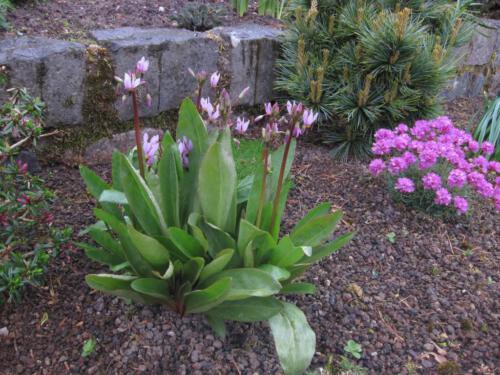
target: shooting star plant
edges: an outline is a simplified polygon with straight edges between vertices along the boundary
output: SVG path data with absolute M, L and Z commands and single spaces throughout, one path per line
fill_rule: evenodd
M 331 241 L 331 236 L 342 216 L 340 211 L 332 212 L 330 203 L 319 205 L 298 222 L 290 233 L 280 237 L 280 224 L 290 186 L 290 172 L 297 140 L 316 119 L 316 115 L 298 103 L 288 103 L 289 110 L 282 115 L 278 104 L 266 104 L 264 115 L 260 116 L 264 146 L 262 160 L 252 177 L 239 181 L 233 156 L 232 133 L 244 133 L 250 127 L 250 120 L 232 116 L 232 109 L 248 90 L 244 90 L 233 102 L 226 89 L 218 87 L 218 75 L 211 74 L 210 87 L 217 86 L 214 99 L 203 98 L 201 94 L 209 74 L 192 74 L 197 80 L 196 104 L 188 98 L 181 104 L 175 140 L 167 131 L 161 143 L 153 137 L 144 137 L 144 149 L 149 168 L 145 177 L 134 166 L 133 157 L 117 152 L 113 155 L 111 186 L 83 165 L 80 170 L 90 192 L 99 202 L 94 214 L 101 223 L 92 226 L 86 231 L 96 244 L 79 244 L 90 258 L 109 266 L 112 273 L 86 275 L 86 283 L 94 289 L 141 303 L 164 305 L 182 316 L 198 313 L 203 314 L 216 333 L 225 336 L 225 321 L 257 322 L 268 319 L 284 374 L 301 374 L 308 367 L 315 352 L 315 335 L 301 310 L 293 304 L 275 297 L 280 294 L 311 294 L 316 290 L 313 284 L 297 280 L 313 263 L 343 247 L 352 237 L 353 233 L 347 233 Z M 277 150 L 272 146 L 281 143 Z

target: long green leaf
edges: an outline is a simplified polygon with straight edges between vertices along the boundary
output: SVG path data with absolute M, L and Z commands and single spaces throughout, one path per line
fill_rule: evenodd
M 136 169 L 132 165 L 128 159 L 122 154 L 120 157 L 120 178 L 123 190 L 129 203 L 130 208 L 146 233 L 153 237 L 167 236 L 167 227 L 162 215 L 161 209 L 152 192 L 141 177 Z
M 135 280 L 131 284 L 131 288 L 135 291 L 168 303 L 173 303 L 173 299 L 168 290 L 168 282 L 165 280 L 154 278 L 140 278 Z
M 292 232 L 291 233 L 292 237 L 295 232 L 306 224 L 313 219 L 317 218 L 317 217 L 325 215 L 329 213 L 331 209 L 331 204 L 329 203 L 322 203 L 311 210 L 296 224 Z
M 198 183 L 199 167 L 202 159 L 208 147 L 208 133 L 204 123 L 195 106 L 191 99 L 187 98 L 182 102 L 179 112 L 179 120 L 177 130 L 177 138 L 180 139 L 184 136 L 188 137 L 193 142 L 193 148 L 189 155 L 189 168 L 184 171 L 184 177 L 182 182 L 180 206 L 181 215 L 181 223 L 185 223 L 190 213 L 194 211 L 199 204 L 197 195 L 198 187 Z
M 261 270 L 253 268 L 236 268 L 223 271 L 207 279 L 202 285 L 203 286 L 207 285 L 222 278 L 229 277 L 232 279 L 231 288 L 226 300 L 235 300 L 244 299 L 252 296 L 259 297 L 271 296 L 272 295 L 278 293 L 281 288 L 281 284 L 277 281 L 269 274 Z
M 316 336 L 309 325 L 303 312 L 293 304 L 284 302 L 281 312 L 270 318 L 269 321 L 279 359 L 282 367 L 286 375 L 301 375 L 309 366 L 314 355 L 316 342 Z
M 284 286 L 280 293 L 285 294 L 314 294 L 316 290 L 315 286 L 313 284 L 304 282 L 296 282 L 298 283 L 294 283 Z
M 231 278 L 224 278 L 217 281 L 208 287 L 202 290 L 197 290 L 186 294 L 184 302 L 187 313 L 198 313 L 205 312 L 222 303 L 229 292 L 231 285 Z
M 94 212 L 96 217 L 102 220 L 114 230 L 119 236 L 124 255 L 136 273 L 141 276 L 148 277 L 152 275 L 153 268 L 151 266 L 142 256 L 137 249 L 130 238 L 126 225 L 111 214 L 101 209 L 95 209 Z
M 183 174 L 180 158 L 177 147 L 170 134 L 166 134 L 164 138 L 170 139 L 168 143 L 164 140 L 164 147 L 163 154 L 158 166 L 158 174 L 160 182 L 161 200 L 161 208 L 166 222 L 169 227 L 174 226 L 180 227 L 180 186 Z
M 90 287 L 94 289 L 105 293 L 132 300 L 138 303 L 145 304 L 151 304 L 156 303 L 159 301 L 153 298 L 149 298 L 136 292 L 131 289 L 131 283 L 138 278 L 135 276 L 131 276 L 107 274 L 89 274 L 91 275 L 86 275 L 85 280 Z
M 228 320 L 244 322 L 254 322 L 266 320 L 278 314 L 283 309 L 283 304 L 279 301 L 272 297 L 252 297 L 246 299 L 234 301 L 226 301 L 209 311 L 209 315 L 223 320 Z
M 90 194 L 99 202 L 100 197 L 103 191 L 108 190 L 110 187 L 106 182 L 91 170 L 81 164 L 80 169 L 80 173 L 85 183 Z M 101 205 L 103 209 L 109 212 L 115 216 L 119 218 L 121 217 L 121 211 L 116 204 L 106 202 L 102 202 Z
M 332 234 L 336 227 L 342 216 L 342 212 L 340 211 L 333 212 L 335 213 L 316 217 L 310 220 L 295 231 L 291 233 L 290 237 L 293 243 L 298 246 L 311 246 L 313 247 L 318 245 Z
M 205 255 L 205 251 L 203 247 L 196 238 L 192 236 L 188 233 L 180 228 L 173 227 L 168 229 L 168 232 L 171 240 L 178 249 L 189 258 L 198 257 L 202 257 Z
M 199 282 L 202 283 L 207 279 L 212 276 L 224 270 L 224 269 L 229 263 L 234 254 L 234 249 L 225 249 L 218 253 L 216 258 L 206 265 L 201 272 L 199 278 Z
M 345 245 L 354 237 L 355 233 L 345 233 L 334 240 L 324 245 L 317 247 L 313 248 L 312 256 L 308 257 L 304 257 L 300 262 L 311 264 L 329 255 L 338 250 Z
M 236 214 L 235 207 L 233 212 L 233 197 L 235 199 L 237 178 L 234 161 L 231 154 L 226 151 L 221 142 L 217 142 L 211 145 L 201 163 L 200 170 L 198 191 L 200 203 L 204 217 L 211 223 L 229 233 L 234 232 L 234 228 L 228 222 L 228 217 Z
M 168 267 L 170 258 L 168 250 L 158 241 L 154 238 L 146 235 L 136 230 L 131 226 L 127 226 L 129 236 L 134 246 L 142 256 L 152 267 L 161 272 L 164 272 Z

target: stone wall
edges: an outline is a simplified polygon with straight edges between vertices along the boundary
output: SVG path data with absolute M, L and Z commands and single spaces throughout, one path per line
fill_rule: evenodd
M 195 89 L 195 80 L 188 74 L 187 69 L 212 71 L 219 70 L 233 95 L 237 95 L 246 86 L 250 87 L 250 93 L 241 104 L 256 105 L 273 98 L 274 64 L 279 52 L 279 30 L 261 25 L 244 24 L 239 26 L 217 28 L 205 33 L 197 33 L 185 30 L 162 28 L 149 29 L 137 28 L 126 28 L 92 31 L 91 36 L 97 44 L 105 48 L 115 75 L 123 75 L 140 58 L 145 55 L 151 63 L 147 78 L 153 101 L 153 107 L 142 106 L 141 111 L 144 117 L 151 117 L 166 111 L 176 109 L 184 97 L 192 94 Z M 88 62 L 92 46 L 71 42 L 35 37 L 21 37 L 0 41 L 0 64 L 8 67 L 10 86 L 27 87 L 33 95 L 40 96 L 47 104 L 47 125 L 53 127 L 88 125 L 96 126 L 96 116 L 89 117 L 93 93 L 88 80 L 92 65 Z M 482 95 L 484 89 L 492 95 L 500 90 L 500 21 L 486 20 L 492 29 L 479 29 L 470 44 L 457 51 L 458 55 L 465 56 L 458 75 L 443 93 L 445 99 Z M 114 105 L 119 119 L 123 121 L 132 117 L 129 105 L 122 105 L 118 97 Z M 113 85 L 111 74 L 103 85 Z M 0 102 L 6 98 L 6 93 L 0 90 Z
M 452 80 L 446 89 L 443 93 L 443 97 L 448 100 L 454 99 L 460 97 L 474 97 L 482 95 L 484 91 L 490 95 L 496 95 L 500 90 L 500 20 L 486 20 L 484 22 L 490 28 L 477 27 L 477 31 L 469 44 L 458 50 L 456 56 L 462 59 L 456 78 Z
M 180 29 L 158 28 L 149 29 L 128 27 L 108 30 L 96 30 L 90 33 L 96 44 L 106 49 L 115 75 L 122 76 L 143 56 L 150 60 L 150 69 L 147 74 L 148 89 L 153 99 L 153 105 L 148 108 L 144 104 L 140 110 L 143 117 L 152 117 L 166 111 L 176 109 L 184 97 L 193 95 L 197 84 L 188 72 L 188 68 L 210 72 L 218 70 L 222 73 L 230 91 L 236 95 L 246 86 L 250 87 L 249 96 L 240 104 L 249 105 L 259 104 L 272 99 L 273 69 L 279 49 L 279 30 L 261 25 L 244 24 L 235 27 L 217 28 L 205 33 L 197 33 Z M 27 87 L 33 95 L 40 96 L 47 105 L 47 126 L 54 127 L 89 125 L 96 126 L 94 119 L 99 116 L 87 117 L 84 108 L 85 103 L 92 102 L 93 90 L 88 83 L 89 53 L 96 46 L 36 37 L 22 37 L 0 41 L 0 65 L 7 66 L 10 87 Z M 123 121 L 133 118 L 130 106 L 122 104 L 120 98 L 116 98 L 115 107 L 119 119 Z M 0 103 L 7 97 L 6 92 L 0 92 Z M 112 77 L 103 77 L 113 85 Z

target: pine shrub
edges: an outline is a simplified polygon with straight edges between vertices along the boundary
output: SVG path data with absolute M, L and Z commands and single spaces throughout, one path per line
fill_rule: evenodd
M 343 158 L 349 155 L 364 156 L 370 153 L 370 146 L 374 132 L 380 127 L 390 127 L 403 121 L 413 121 L 420 118 L 432 118 L 441 113 L 439 94 L 448 80 L 453 76 L 459 56 L 454 48 L 467 43 L 472 33 L 473 18 L 468 10 L 471 1 L 467 0 L 458 2 L 413 0 L 405 1 L 381 0 L 374 1 L 354 0 L 294 0 L 294 15 L 289 21 L 289 30 L 285 37 L 282 57 L 278 63 L 277 89 L 284 96 L 304 102 L 321 114 L 324 126 L 320 129 L 325 143 L 332 145 L 334 155 Z

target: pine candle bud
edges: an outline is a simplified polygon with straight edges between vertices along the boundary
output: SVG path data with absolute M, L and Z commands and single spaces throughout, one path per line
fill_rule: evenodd
M 346 82 L 348 82 L 349 78 L 349 67 L 346 65 L 344 65 L 343 70 L 343 80 Z
M 456 21 L 453 27 L 450 39 L 449 45 L 453 46 L 456 42 L 456 40 L 457 36 L 462 24 L 462 20 L 459 16 Z
M 407 63 L 405 66 L 403 77 L 403 82 L 405 83 L 409 83 L 411 79 L 411 73 L 410 71 L 411 67 L 411 63 Z
M 329 17 L 328 26 L 328 30 L 329 34 L 333 34 L 335 25 L 335 17 L 336 16 L 332 15 Z
M 329 50 L 325 48 L 325 49 L 322 50 L 322 58 L 323 56 L 322 65 L 323 69 L 327 69 L 329 60 L 330 52 Z
M 403 10 L 396 13 L 396 17 L 395 26 L 396 36 L 401 39 L 405 33 L 409 18 L 411 14 L 411 9 L 407 8 L 404 8 Z
M 436 63 L 440 64 L 442 62 L 443 54 L 443 48 L 441 44 L 441 38 L 438 36 L 437 35 L 436 40 L 432 53 L 433 59 Z
M 361 7 L 357 9 L 357 12 L 356 21 L 359 26 L 362 22 L 365 14 L 365 10 L 364 7 Z
M 305 42 L 304 37 L 302 34 L 299 38 L 298 43 L 298 53 L 297 51 L 298 57 L 298 62 L 299 68 L 302 68 L 306 66 L 307 64 L 307 57 L 305 51 Z

